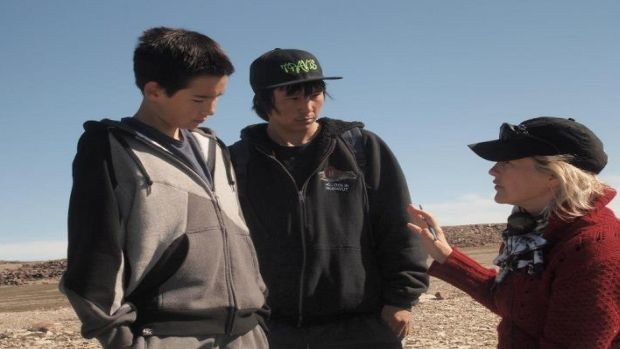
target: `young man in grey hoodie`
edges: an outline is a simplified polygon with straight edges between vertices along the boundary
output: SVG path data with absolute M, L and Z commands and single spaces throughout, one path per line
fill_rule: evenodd
M 142 103 L 134 116 L 117 120 L 86 121 L 73 164 L 73 184 L 69 209 L 69 227 L 68 267 L 61 282 L 61 290 L 66 294 L 82 323 L 82 335 L 87 338 L 96 337 L 104 348 L 225 348 L 232 349 L 268 347 L 262 325 L 265 312 L 265 286 L 259 272 L 256 254 L 240 209 L 233 173 L 226 148 L 211 130 L 198 126 L 212 115 L 234 69 L 227 56 L 211 38 L 193 31 L 160 27 L 144 31 L 134 52 L 134 68 L 136 83 L 143 95 Z

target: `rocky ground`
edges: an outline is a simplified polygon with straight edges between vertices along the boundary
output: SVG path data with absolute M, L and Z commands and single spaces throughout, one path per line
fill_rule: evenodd
M 0 348 L 47 348 L 51 349 L 70 348 L 99 348 L 97 341 L 83 339 L 79 333 L 79 324 L 74 313 L 57 290 L 58 279 L 66 266 L 66 260 L 58 260 L 36 263 L 12 262 L 0 262 Z M 413 324 L 412 334 L 405 340 L 405 349 L 419 348 L 440 349 L 448 348 L 465 349 L 478 349 L 495 348 L 497 344 L 495 330 L 498 318 L 472 300 L 464 293 L 440 280 L 432 278 L 429 291 L 421 297 L 420 303 L 413 309 Z M 444 227 L 445 234 L 452 245 L 461 247 L 482 263 L 489 265 L 499 243 L 499 233 L 504 225 L 485 224 L 476 225 Z
M 50 261 L 34 263 L 10 262 L 4 262 L 0 261 L 0 286 L 18 286 L 27 284 L 38 281 L 49 280 L 58 280 L 66 267 L 66 260 L 53 260 L 55 261 Z

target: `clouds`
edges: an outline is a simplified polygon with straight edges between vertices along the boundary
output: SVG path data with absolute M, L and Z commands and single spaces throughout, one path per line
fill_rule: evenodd
M 424 204 L 424 208 L 433 214 L 442 226 L 491 223 L 504 223 L 512 208 L 512 205 L 501 205 L 494 202 L 492 193 L 484 194 L 474 193 L 476 194 L 466 194 L 456 198 L 453 201 Z M 599 176 L 601 180 L 614 188 L 620 188 L 620 174 L 613 173 Z M 616 197 L 608 206 L 615 212 L 617 217 L 620 212 L 620 198 Z
M 42 261 L 66 258 L 67 245 L 67 241 L 23 241 L 25 242 L 5 243 L 0 244 L 0 260 L 11 261 Z
M 509 205 L 501 205 L 494 202 L 492 192 L 482 194 L 478 193 L 462 195 L 446 202 L 424 203 L 424 208 L 433 214 L 441 226 L 445 226 L 492 223 L 504 223 L 513 206 Z M 35 261 L 66 258 L 67 241 L 40 240 L 0 244 L 0 260 L 19 261 Z M 620 188 L 620 174 L 611 173 L 600 176 L 601 180 L 615 188 Z M 616 214 L 620 213 L 620 198 L 616 198 L 609 206 Z
M 620 174 L 612 173 L 610 174 L 604 174 L 600 176 L 601 180 L 617 190 L 620 190 Z M 615 212 L 617 217 L 620 215 L 620 199 L 617 195 L 616 197 L 608 206 Z
M 492 194 L 466 194 L 448 202 L 424 204 L 424 208 L 433 214 L 438 221 L 440 225 L 444 226 L 474 224 L 489 223 L 504 223 L 512 208 L 512 205 L 500 205 L 494 202 Z

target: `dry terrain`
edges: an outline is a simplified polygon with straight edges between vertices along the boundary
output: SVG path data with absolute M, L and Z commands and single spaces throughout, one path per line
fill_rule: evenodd
M 87 348 L 100 348 L 96 341 L 83 339 L 79 333 L 79 324 L 67 301 L 58 290 L 58 280 L 66 264 L 64 260 L 43 262 L 0 262 L 0 348 L 44 348 L 48 349 Z M 413 308 L 413 327 L 411 335 L 405 340 L 405 348 L 418 348 L 441 349 L 447 348 L 464 349 L 478 349 L 495 348 L 497 344 L 495 329 L 498 321 L 497 317 L 470 299 L 466 294 L 438 279 L 432 278 L 429 291 L 421 297 L 420 303 Z M 499 232 L 503 225 L 484 225 L 444 227 L 448 240 L 454 245 L 459 247 L 481 263 L 489 266 L 496 253 L 499 240 Z

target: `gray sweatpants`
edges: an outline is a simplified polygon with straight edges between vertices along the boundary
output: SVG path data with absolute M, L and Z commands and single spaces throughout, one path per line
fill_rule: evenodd
M 208 337 L 158 337 L 154 336 L 146 337 L 137 337 L 132 345 L 131 349 L 220 349 L 268 349 L 269 347 L 265 333 L 258 324 L 254 329 L 243 335 L 235 337 L 222 336 Z

